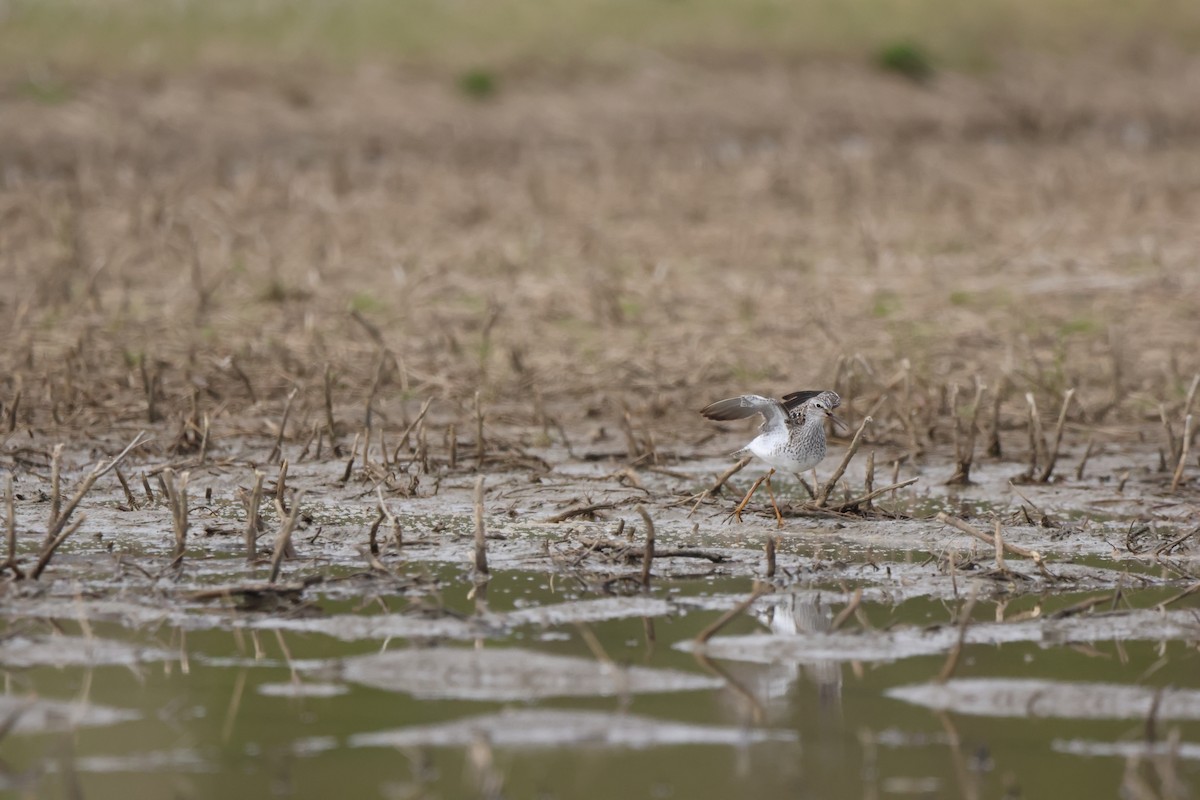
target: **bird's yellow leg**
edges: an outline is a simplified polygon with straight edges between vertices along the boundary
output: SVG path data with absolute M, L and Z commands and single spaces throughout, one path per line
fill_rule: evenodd
M 766 478 L 765 482 L 778 523 L 778 527 L 782 528 L 784 524 L 782 516 L 772 489 L 771 478 L 775 470 L 773 468 L 766 474 Z
M 748 492 L 726 519 L 727 520 L 736 517 L 738 522 L 742 522 L 741 514 L 747 504 L 764 480 L 769 478 L 770 472 L 756 479 Z M 775 471 L 772 468 L 771 472 Z

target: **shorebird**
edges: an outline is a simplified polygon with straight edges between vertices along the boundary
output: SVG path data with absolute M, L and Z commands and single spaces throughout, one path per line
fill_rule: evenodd
M 809 391 L 792 392 L 780 400 L 756 395 L 744 395 L 714 402 L 699 412 L 710 420 L 723 421 L 747 418 L 759 413 L 764 420 L 757 437 L 732 455 L 752 454 L 771 467 L 766 474 L 758 478 L 730 516 L 741 520 L 741 513 L 759 486 L 765 481 L 779 525 L 784 523 L 771 487 L 771 477 L 777 469 L 799 474 L 816 466 L 826 455 L 825 417 L 841 422 L 831 411 L 840 404 L 840 397 L 835 391 Z

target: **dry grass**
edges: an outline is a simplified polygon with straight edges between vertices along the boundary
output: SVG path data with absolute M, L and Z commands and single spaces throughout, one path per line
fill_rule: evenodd
M 199 70 L 178 77 L 96 79 L 55 105 L 12 91 L 0 97 L 0 266 L 8 289 L 0 298 L 0 416 L 11 455 L 25 430 L 60 438 L 154 425 L 162 452 L 182 458 L 217 458 L 244 434 L 262 437 L 264 459 L 276 440 L 334 453 L 364 432 L 364 460 L 388 462 L 388 449 L 456 451 L 462 433 L 481 467 L 492 450 L 491 431 L 517 423 L 537 442 L 624 433 L 631 457 L 649 458 L 708 431 L 685 411 L 735 391 L 775 392 L 832 385 L 844 394 L 852 425 L 870 412 L 872 438 L 919 453 L 950 449 L 965 420 L 988 421 L 965 402 L 977 380 L 1003 394 L 1001 425 L 1025 428 L 1028 392 L 1045 414 L 1056 414 L 1068 389 L 1077 390 L 1065 421 L 1067 442 L 1158 434 L 1160 403 L 1182 431 L 1184 397 L 1200 362 L 1195 346 L 1200 175 L 1193 160 L 1200 115 L 1179 101 L 1200 73 L 1200 61 L 1163 47 L 1136 62 L 1029 60 L 986 76 L 943 75 L 927 87 L 847 65 L 699 64 L 650 58 L 619 73 L 524 74 L 485 104 L 472 101 L 440 77 L 362 68 L 349 76 L 320 71 Z M 424 420 L 412 416 L 428 397 L 437 401 Z

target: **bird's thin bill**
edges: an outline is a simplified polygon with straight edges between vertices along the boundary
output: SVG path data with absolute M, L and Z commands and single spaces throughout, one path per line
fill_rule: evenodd
M 848 432 L 850 429 L 848 425 L 839 417 L 831 413 L 827 414 L 837 426 L 843 431 Z

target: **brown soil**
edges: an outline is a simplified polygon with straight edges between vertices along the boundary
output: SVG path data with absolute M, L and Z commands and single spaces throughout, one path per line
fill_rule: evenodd
M 151 468 L 237 468 L 244 487 L 251 465 L 348 460 L 354 442 L 361 503 L 371 508 L 375 482 L 391 497 L 434 498 L 442 480 L 466 493 L 471 472 L 490 474 L 489 492 L 555 471 L 568 488 L 508 510 L 526 514 L 603 501 L 611 491 L 665 508 L 708 482 L 724 464 L 678 466 L 734 447 L 691 410 L 729 393 L 837 388 L 851 426 L 871 412 L 868 446 L 936 485 L 950 476 L 956 437 L 964 450 L 976 380 L 983 382 L 976 466 L 996 421 L 1009 458 L 1026 461 L 1029 396 L 1037 403 L 1048 449 L 1064 390 L 1077 389 L 1065 419 L 1063 452 L 1134 453 L 1103 472 L 1106 492 L 1131 469 L 1134 489 L 1183 503 L 1172 520 L 1194 516 L 1195 447 L 1173 492 L 1167 490 L 1185 438 L 1186 392 L 1200 367 L 1197 257 L 1200 252 L 1200 115 L 1183 102 L 1200 79 L 1200 59 L 1155 49 L 1134 60 L 1016 61 L 986 75 L 945 74 L 925 86 L 849 64 L 687 63 L 652 57 L 622 70 L 507 76 L 495 98 L 475 101 L 444 76 L 365 67 L 351 73 L 200 72 L 174 77 L 124 76 L 80 82 L 62 103 L 39 102 L 11 82 L 0 94 L 0 238 L 7 291 L 0 296 L 5 345 L 0 350 L 0 458 L 26 486 L 46 487 L 52 443 L 68 442 L 68 466 L 116 451 L 140 428 L 157 436 L 136 457 Z M 587 471 L 600 462 L 608 484 L 590 493 Z
M 919 413 L 944 442 L 947 385 L 1009 380 L 1012 413 L 1024 417 L 1023 391 L 1034 391 L 1049 416 L 1067 386 L 1080 389 L 1073 420 L 1155 422 L 1160 401 L 1175 411 L 1200 360 L 1196 354 L 1200 176 L 1194 157 L 1200 117 L 1184 102 L 1200 77 L 1200 59 L 1155 52 L 1140 63 L 1013 64 L 985 76 L 944 75 L 927 87 L 848 65 L 701 65 L 652 60 L 609 75 L 515 75 L 490 102 L 471 101 L 449 80 L 376 68 L 348 75 L 215 72 L 184 77 L 96 79 L 59 105 L 44 105 L 12 88 L 0 98 L 0 212 L 6 282 L 0 396 L 8 413 L 20 394 L 14 427 L 71 436 L 147 420 L 147 383 L 164 422 L 209 416 L 215 435 L 258 428 L 299 387 L 288 436 L 303 438 L 321 414 L 327 365 L 339 425 L 360 430 L 367 396 L 388 423 L 398 424 L 421 398 L 435 397 L 434 419 L 470 432 L 473 397 L 539 426 L 547 413 L 573 428 L 586 416 L 613 428 L 627 403 L 635 421 L 700 436 L 696 418 L 665 412 L 745 389 L 766 392 L 835 384 L 862 414 L 907 360 L 916 397 L 891 396 L 879 412 L 898 433 L 900 413 Z

